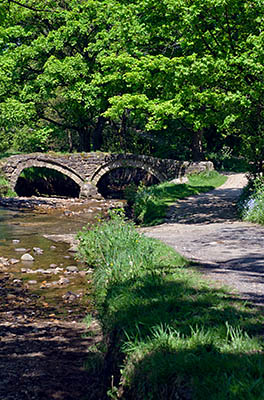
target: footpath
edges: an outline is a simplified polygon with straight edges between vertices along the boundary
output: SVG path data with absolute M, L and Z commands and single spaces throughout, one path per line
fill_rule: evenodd
M 196 263 L 198 267 L 211 281 L 223 284 L 228 286 L 230 290 L 240 294 L 242 298 L 258 306 L 264 306 L 264 227 L 259 225 L 239 221 L 237 216 L 236 203 L 242 189 L 246 185 L 247 180 L 244 174 L 233 174 L 228 176 L 226 183 L 213 191 L 184 199 L 171 206 L 168 213 L 166 223 L 155 227 L 141 229 L 147 236 L 159 239 L 172 247 L 180 253 Z

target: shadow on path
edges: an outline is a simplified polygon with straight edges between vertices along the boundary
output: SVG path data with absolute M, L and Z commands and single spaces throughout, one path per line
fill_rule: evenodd
M 198 268 L 207 275 L 212 279 L 224 284 L 238 291 L 243 299 L 247 300 L 256 305 L 260 306 L 264 306 L 264 294 L 263 290 L 264 284 L 264 260 L 263 255 L 251 253 L 241 257 L 226 259 L 228 260 L 217 263 L 208 263 L 199 261 Z
M 235 221 L 238 219 L 236 207 L 236 200 L 239 196 L 242 190 L 238 188 L 229 188 L 227 189 L 217 189 L 207 193 L 187 198 L 180 201 L 176 204 L 170 207 L 167 217 L 167 222 L 185 224 L 200 224 L 217 223 L 227 221 Z

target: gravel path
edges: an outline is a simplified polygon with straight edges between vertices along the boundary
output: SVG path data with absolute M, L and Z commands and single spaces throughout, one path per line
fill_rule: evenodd
M 229 286 L 233 290 L 237 292 L 245 299 L 257 305 L 264 306 L 264 226 L 238 221 L 236 212 L 235 203 L 242 189 L 248 181 L 243 174 L 234 174 L 229 176 L 225 184 L 210 192 L 185 199 L 170 207 L 166 224 L 141 230 L 147 235 L 161 240 L 174 248 L 180 253 L 199 264 L 202 270 L 211 280 L 218 281 Z

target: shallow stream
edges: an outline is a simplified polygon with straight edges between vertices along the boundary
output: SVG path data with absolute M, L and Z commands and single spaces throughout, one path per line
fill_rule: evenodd
M 54 317 L 73 318 L 77 320 L 85 315 L 92 307 L 89 299 L 91 290 L 90 284 L 91 272 L 88 267 L 78 261 L 74 252 L 69 251 L 71 244 L 47 239 L 44 235 L 66 235 L 71 234 L 72 238 L 84 225 L 94 223 L 98 215 L 106 214 L 109 207 L 113 206 L 113 201 L 99 201 L 95 200 L 79 204 L 70 200 L 62 207 L 40 208 L 36 210 L 0 207 L 0 276 L 8 276 L 13 285 L 21 286 L 39 299 L 40 304 L 47 308 L 47 312 Z M 33 257 L 35 261 L 22 261 L 21 258 L 26 252 Z

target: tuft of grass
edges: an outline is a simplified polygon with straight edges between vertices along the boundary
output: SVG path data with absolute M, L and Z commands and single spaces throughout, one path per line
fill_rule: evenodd
M 114 215 L 109 221 L 105 221 L 90 231 L 86 230 L 79 233 L 79 255 L 94 268 L 94 289 L 99 318 L 108 344 L 108 350 L 106 355 L 108 372 L 112 379 L 107 394 L 113 398 L 140 400 L 144 399 L 171 400 L 178 398 L 185 400 L 201 400 L 207 398 L 214 400 L 260 400 L 264 392 L 263 314 L 222 289 L 216 289 L 202 279 L 198 272 L 191 268 L 189 262 L 163 243 L 140 235 L 131 223 L 126 223 L 121 215 Z
M 91 314 L 87 314 L 83 319 L 82 323 L 83 322 L 85 324 L 88 329 L 92 323 L 93 319 L 93 316 Z
M 90 226 L 84 228 L 77 236 L 79 243 L 78 257 L 91 266 L 96 266 L 93 276 L 97 289 L 97 294 L 104 295 L 107 287 L 110 283 L 121 282 L 136 278 L 141 271 L 151 272 L 155 268 L 157 261 L 162 274 L 162 268 L 172 268 L 176 265 L 179 266 L 188 263 L 186 259 L 156 240 L 147 238 L 139 234 L 136 230 L 133 223 L 124 220 L 123 209 L 110 213 L 111 217 L 109 221 L 100 222 L 90 230 Z
M 176 184 L 168 182 L 163 183 L 149 187 L 140 187 L 134 198 L 132 208 L 136 221 L 145 226 L 157 225 L 163 222 L 169 206 L 176 202 L 177 200 L 194 195 L 212 190 L 217 187 L 221 186 L 226 180 L 228 178 L 215 171 L 207 171 L 202 173 L 190 175 L 188 178 L 188 183 L 184 184 Z

